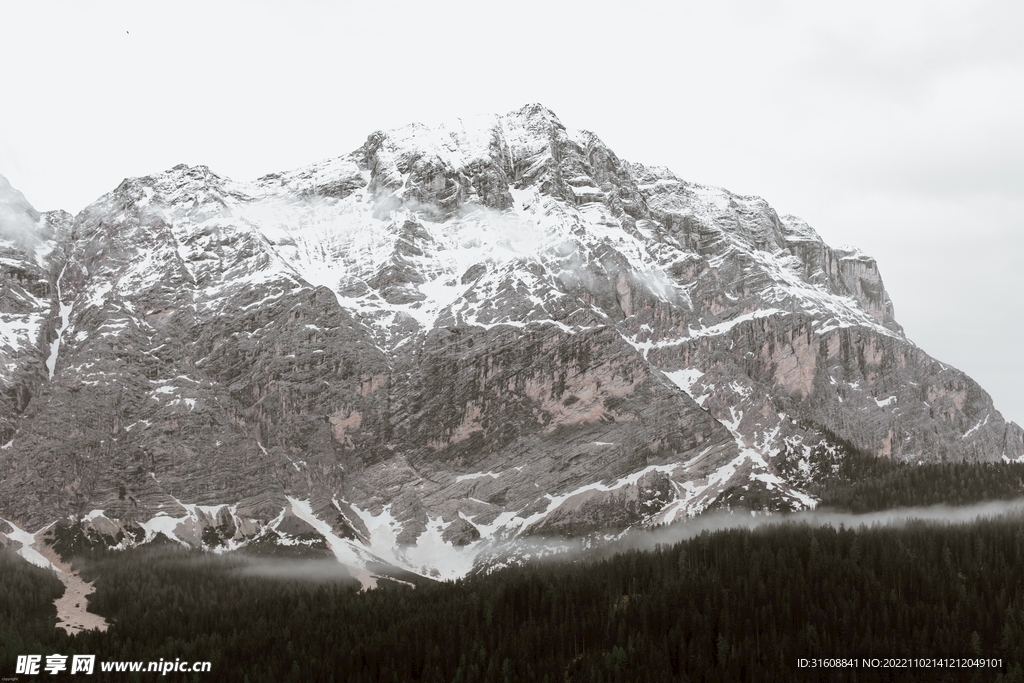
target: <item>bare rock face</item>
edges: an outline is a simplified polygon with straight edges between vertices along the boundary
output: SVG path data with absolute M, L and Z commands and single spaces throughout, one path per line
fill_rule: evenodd
M 27 201 L 22 194 L 10 186 L 6 179 L 0 176 L 0 442 L 7 445 L 15 433 L 17 416 L 24 411 L 47 378 L 52 319 L 52 267 L 58 267 L 59 258 L 52 258 L 54 239 L 58 231 L 66 231 L 71 219 L 70 215 L 63 212 L 38 213 Z
M 798 217 L 780 216 L 762 200 L 683 181 L 668 171 L 622 161 L 592 133 L 569 130 L 546 107 L 531 105 L 510 114 L 374 133 L 352 154 L 241 184 L 201 167 L 179 166 L 160 174 L 127 180 L 76 216 L 37 213 L 6 182 L 0 183 L 0 384 L 0 515 L 32 530 L 54 521 L 53 543 L 133 544 L 163 538 L 205 547 L 315 546 L 356 567 L 391 565 L 442 576 L 464 575 L 476 558 L 528 536 L 578 537 L 673 521 L 722 500 L 763 500 L 774 510 L 814 505 L 792 473 L 792 457 L 837 437 L 882 456 L 908 460 L 993 460 L 1024 455 L 1021 428 L 1003 420 L 984 391 L 967 376 L 932 359 L 903 336 L 874 260 L 854 249 L 832 249 Z

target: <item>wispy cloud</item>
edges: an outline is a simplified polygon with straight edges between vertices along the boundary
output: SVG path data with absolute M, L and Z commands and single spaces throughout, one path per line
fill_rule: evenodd
M 38 230 L 39 214 L 31 205 L 20 191 L 12 187 L 5 177 L 0 176 L 0 237 L 28 245 L 32 245 L 39 242 Z

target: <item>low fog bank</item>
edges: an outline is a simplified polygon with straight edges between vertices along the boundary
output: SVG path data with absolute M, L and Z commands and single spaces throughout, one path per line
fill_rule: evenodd
M 348 568 L 333 558 L 309 559 L 259 558 L 248 556 L 242 556 L 240 565 L 236 570 L 239 575 L 282 580 L 303 580 L 317 582 L 327 582 L 334 581 L 359 583 Z
M 651 550 L 658 544 L 669 545 L 698 536 L 702 533 L 733 529 L 755 529 L 786 524 L 799 524 L 821 527 L 825 526 L 854 528 L 865 527 L 900 527 L 916 523 L 949 524 L 966 524 L 997 517 L 1024 518 L 1024 497 L 1009 501 L 992 501 L 959 507 L 943 505 L 900 508 L 859 514 L 825 510 L 814 510 L 783 514 L 752 513 L 748 511 L 710 513 L 656 529 L 628 532 L 611 545 L 615 552 L 634 549 Z
M 1009 501 L 993 501 L 964 506 L 938 506 L 900 508 L 859 514 L 825 510 L 804 511 L 784 514 L 746 511 L 714 512 L 679 521 L 667 526 L 646 530 L 632 530 L 619 534 L 593 535 L 582 539 L 525 537 L 495 543 L 478 557 L 476 565 L 470 574 L 488 574 L 510 565 L 537 561 L 557 563 L 600 560 L 622 552 L 634 550 L 649 551 L 659 545 L 667 546 L 708 533 L 741 529 L 755 530 L 784 525 L 798 525 L 854 529 L 887 527 L 899 528 L 914 524 L 945 525 L 961 525 L 999 518 L 1024 522 L 1024 497 Z M 215 554 L 201 553 L 182 555 L 180 551 L 158 548 L 147 553 L 151 558 L 166 562 L 217 564 L 239 576 L 281 580 L 351 583 L 364 589 L 377 587 L 378 580 L 414 586 L 421 581 L 432 583 L 436 581 L 390 565 L 372 563 L 365 568 L 348 566 L 331 557 L 262 557 L 244 553 Z
M 771 526 L 796 525 L 856 528 L 902 527 L 913 524 L 955 525 L 1000 517 L 1024 519 L 1024 497 L 1009 501 L 992 501 L 966 506 L 951 506 L 945 505 L 899 508 L 859 514 L 825 510 L 802 511 L 795 513 L 770 513 L 739 510 L 708 513 L 653 529 L 627 531 L 623 533 L 591 536 L 583 539 L 528 537 L 515 539 L 510 547 L 497 546 L 478 568 L 488 574 L 505 566 L 525 561 L 562 562 L 601 560 L 622 552 L 634 550 L 649 551 L 660 545 L 670 545 L 699 536 L 705 532 L 742 529 L 756 530 Z
M 208 569 L 232 574 L 236 576 L 283 580 L 303 580 L 311 582 L 339 582 L 360 585 L 359 576 L 362 570 L 340 563 L 335 557 L 269 556 L 248 553 L 245 549 L 225 553 L 175 545 L 143 545 L 127 551 L 113 550 L 95 562 L 85 559 L 83 566 L 102 574 L 107 564 L 119 564 L 126 561 L 157 564 L 178 569 Z M 83 562 L 83 558 L 75 558 L 74 563 Z

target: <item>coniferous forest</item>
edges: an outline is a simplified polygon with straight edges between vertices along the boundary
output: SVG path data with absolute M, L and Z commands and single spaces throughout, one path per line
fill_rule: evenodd
M 478 681 L 944 681 L 1024 681 L 1024 520 L 1002 517 L 963 525 L 913 524 L 907 527 L 841 528 L 781 524 L 760 529 L 719 531 L 646 552 L 630 551 L 599 560 L 585 558 L 513 567 L 449 583 L 391 584 L 363 593 L 352 582 L 273 579 L 246 574 L 244 556 L 221 556 L 170 546 L 121 551 L 91 550 L 81 560 L 84 577 L 98 579 L 90 608 L 114 622 L 108 631 L 69 636 L 55 630 L 52 600 L 61 588 L 52 575 L 4 552 L 0 557 L 0 674 L 12 673 L 16 654 L 96 654 L 99 660 L 210 660 L 211 674 L 170 674 L 178 680 L 259 681 L 422 681 L 468 683 Z M 970 657 L 1001 658 L 1002 668 L 800 668 L 799 658 Z M 154 674 L 118 674 L 109 680 L 150 680 Z
M 918 507 L 938 505 L 962 506 L 987 501 L 1016 499 L 1024 495 L 1024 463 L 1010 462 L 977 463 L 961 462 L 945 462 L 917 464 L 879 457 L 860 449 L 837 437 L 832 438 L 839 448 L 832 450 L 819 446 L 811 450 L 807 469 L 801 473 L 794 453 L 784 453 L 780 469 L 788 479 L 802 481 L 808 491 L 819 500 L 819 507 L 859 513 L 903 507 Z

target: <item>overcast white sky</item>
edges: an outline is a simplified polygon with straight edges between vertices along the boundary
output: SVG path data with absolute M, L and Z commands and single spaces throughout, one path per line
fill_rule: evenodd
M 126 177 L 158 172 L 182 162 L 205 165 L 240 181 L 352 151 L 374 130 L 483 112 L 505 112 L 538 100 L 554 110 L 567 126 L 592 130 L 623 158 L 671 168 L 684 178 L 766 198 L 779 212 L 803 216 L 831 245 L 854 244 L 876 257 L 906 334 L 929 353 L 968 372 L 988 390 L 1005 416 L 1024 425 L 1024 356 L 1018 351 L 1024 308 L 1024 1 L 886 2 L 608 2 L 257 2 L 60 2 L 4 3 L 0 33 L 0 172 L 40 210 L 62 208 L 75 213 Z

